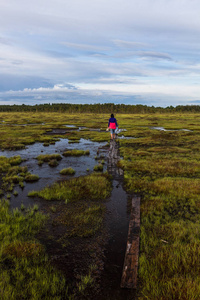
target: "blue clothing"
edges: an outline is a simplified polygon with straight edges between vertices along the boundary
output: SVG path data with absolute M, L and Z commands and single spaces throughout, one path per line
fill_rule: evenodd
M 108 126 L 109 128 L 111 124 L 115 123 L 116 127 L 118 127 L 118 126 L 116 118 L 110 118 L 108 124 Z M 115 128 L 112 128 L 112 125 L 111 128 L 113 129 Z

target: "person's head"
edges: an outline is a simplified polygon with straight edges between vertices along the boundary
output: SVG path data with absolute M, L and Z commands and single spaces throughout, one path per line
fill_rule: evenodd
M 114 114 L 111 114 L 111 118 L 114 118 Z

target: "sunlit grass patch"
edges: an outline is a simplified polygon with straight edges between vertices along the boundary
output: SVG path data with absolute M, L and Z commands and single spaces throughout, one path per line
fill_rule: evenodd
M 79 140 L 68 140 L 69 145 L 70 144 L 74 144 L 79 143 Z
M 87 130 L 81 131 L 77 133 L 80 137 L 80 138 L 89 139 L 92 141 L 97 142 L 104 142 L 110 140 L 110 134 L 107 132 L 106 131 L 107 122 L 106 121 L 105 131 L 95 131 Z
M 75 174 L 75 170 L 73 168 L 69 167 L 67 168 L 65 168 L 60 171 L 60 174 L 63 175 L 74 175 Z
M 200 264 L 198 259 L 200 252 L 200 241 L 199 236 L 200 224 L 199 220 L 195 222 L 189 220 L 173 219 L 167 218 L 167 214 L 158 214 L 156 210 L 154 214 L 149 212 L 148 216 L 143 215 L 142 221 L 140 241 L 141 241 L 141 249 L 139 262 L 140 266 L 139 270 L 140 278 L 143 284 L 141 299 L 145 298 L 156 299 L 172 299 L 176 294 L 176 299 L 197 299 L 200 295 L 199 283 L 196 280 L 200 270 Z M 187 290 L 193 281 L 192 289 Z
M 167 146 L 169 147 L 152 147 L 148 149 L 148 152 L 152 152 L 165 153 L 163 154 L 170 153 L 186 153 L 191 151 L 190 149 L 181 147 L 173 147 Z
M 43 162 L 48 162 L 54 159 L 59 161 L 60 159 L 61 161 L 62 157 L 60 154 L 42 154 L 38 156 L 37 157 L 38 161 Z
M 24 178 L 20 176 L 16 175 L 9 175 L 11 176 L 7 175 L 9 176 L 5 176 L 3 180 L 4 182 L 8 182 L 19 183 L 19 182 L 24 180 Z
M 37 181 L 39 180 L 39 176 L 34 174 L 28 174 L 27 176 L 26 174 L 25 180 L 26 182 L 30 182 Z
M 98 172 L 99 171 L 103 171 L 103 165 L 101 164 L 97 164 L 99 165 L 95 165 L 93 169 L 95 169 L 93 170 Z
M 155 180 L 152 186 L 153 189 L 155 193 L 163 194 L 167 195 L 171 195 L 175 196 L 177 200 L 186 198 L 189 204 L 189 199 L 195 199 L 195 206 L 199 206 L 200 204 L 200 179 L 182 178 L 176 177 L 178 178 L 174 178 L 166 177 L 168 178 L 164 178 L 156 180 Z
M 25 165 L 25 167 L 20 167 L 19 165 L 22 161 L 21 157 L 19 156 L 10 157 L 10 158 L 5 157 L 1 156 L 0 159 L 0 175 L 2 179 L 2 186 L 1 186 L 4 191 L 8 191 L 12 192 L 15 184 L 19 184 L 20 185 L 25 179 L 25 178 L 29 173 L 28 174 L 28 169 Z
M 76 178 L 66 181 L 58 183 L 55 183 L 51 186 L 47 187 L 40 191 L 32 191 L 27 195 L 33 197 L 38 196 L 47 200 L 59 200 L 76 201 L 88 198 L 94 200 L 108 197 L 111 188 L 110 183 L 108 179 L 108 174 L 92 174 L 87 176 Z
M 90 151 L 88 150 L 83 150 L 75 149 L 71 149 L 73 150 L 68 150 L 63 153 L 63 156 L 67 157 L 68 156 L 76 156 L 89 155 L 90 153 Z
M 18 196 L 18 191 L 15 190 L 13 193 L 14 196 Z
M 8 159 L 9 162 L 12 166 L 21 164 L 22 160 L 20 156 L 18 155 L 19 156 L 15 156 Z
M 192 178 L 193 177 L 200 177 L 200 164 L 197 160 L 191 161 L 184 159 L 176 159 L 178 158 L 173 159 L 169 157 L 167 158 L 161 157 L 145 156 L 145 158 L 142 156 L 138 159 L 131 155 L 127 155 L 125 160 L 121 160 L 118 165 L 125 170 L 125 176 L 131 185 L 131 178 L 135 178 L 143 176 L 149 176 L 153 179 L 166 176 L 172 176 L 176 177 L 177 176 L 188 177 Z M 127 159 L 130 158 L 130 161 Z

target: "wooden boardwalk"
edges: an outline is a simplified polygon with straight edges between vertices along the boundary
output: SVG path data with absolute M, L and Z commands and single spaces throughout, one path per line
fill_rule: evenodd
M 121 281 L 121 288 L 131 288 L 136 289 L 137 285 L 138 266 L 139 252 L 139 245 L 140 223 L 140 197 L 139 197 L 134 196 L 132 200 L 132 206 L 129 227 L 127 242 L 127 246 L 126 250 L 124 263 L 122 276 Z

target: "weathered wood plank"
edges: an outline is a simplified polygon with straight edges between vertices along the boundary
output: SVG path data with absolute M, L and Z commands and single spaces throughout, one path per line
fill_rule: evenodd
M 127 244 L 124 262 L 123 271 L 121 281 L 121 288 L 134 288 L 134 290 L 137 286 L 138 263 L 139 253 L 139 244 L 140 222 L 140 197 L 133 197 L 132 202 L 132 206 L 129 225 L 128 235 L 127 240 Z

